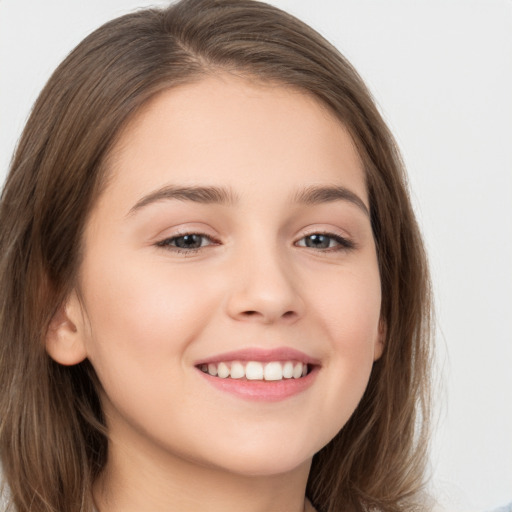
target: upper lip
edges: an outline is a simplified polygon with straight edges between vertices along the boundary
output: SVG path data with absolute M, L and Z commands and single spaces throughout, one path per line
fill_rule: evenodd
M 283 361 L 297 361 L 311 365 L 319 365 L 319 360 L 310 356 L 303 352 L 290 347 L 282 347 L 271 349 L 264 349 L 255 347 L 236 350 L 219 354 L 199 360 L 195 364 L 196 366 L 204 364 L 232 361 L 256 361 L 260 362 Z

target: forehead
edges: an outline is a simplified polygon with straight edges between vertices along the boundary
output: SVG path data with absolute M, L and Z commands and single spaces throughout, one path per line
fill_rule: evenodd
M 304 186 L 330 184 L 348 186 L 367 203 L 363 166 L 348 130 L 317 98 L 296 89 L 278 84 L 262 83 L 228 75 L 216 75 L 162 92 L 149 101 L 130 121 L 120 135 L 108 161 L 111 185 L 123 188 L 135 182 L 142 188 L 152 188 L 168 182 L 177 182 L 186 185 L 206 184 L 213 185 L 228 183 L 242 192 L 267 184 L 277 187 L 290 187 L 295 182 Z

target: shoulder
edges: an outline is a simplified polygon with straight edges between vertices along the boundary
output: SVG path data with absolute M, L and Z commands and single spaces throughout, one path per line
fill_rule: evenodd
M 9 504 L 9 495 L 7 486 L 3 480 L 0 480 L 0 512 L 14 512 L 13 508 L 8 506 Z
M 9 500 L 9 489 L 7 484 L 3 476 L 2 467 L 0 463 L 0 512 L 14 512 L 12 506 L 8 508 Z

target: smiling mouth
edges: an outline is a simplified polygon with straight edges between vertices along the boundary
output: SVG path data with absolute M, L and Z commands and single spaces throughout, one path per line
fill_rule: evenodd
M 310 365 L 299 361 L 287 360 L 289 361 L 271 361 L 267 362 L 251 361 L 231 361 L 214 363 L 202 364 L 198 366 L 201 371 L 213 377 L 224 379 L 231 379 L 251 381 L 279 381 L 293 379 L 300 379 L 308 375 L 311 370 Z

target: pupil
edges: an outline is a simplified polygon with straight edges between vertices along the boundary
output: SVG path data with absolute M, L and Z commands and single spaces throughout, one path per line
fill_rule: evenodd
M 175 241 L 176 245 L 181 248 L 197 248 L 201 247 L 202 239 L 200 235 L 193 234 L 189 235 L 185 235 L 176 239 Z
M 328 236 L 319 234 L 314 234 L 316 235 L 311 235 L 306 238 L 306 247 L 321 248 L 328 248 L 330 243 L 330 239 Z

